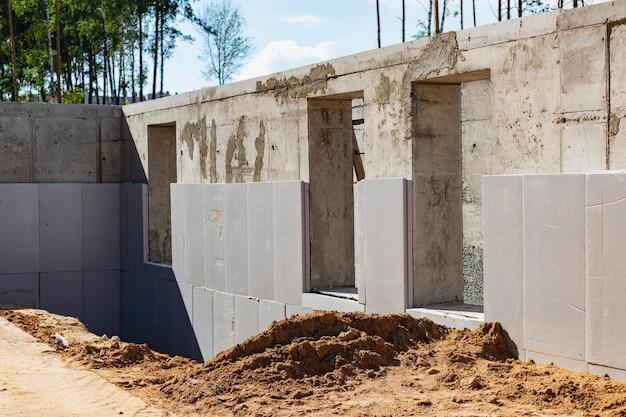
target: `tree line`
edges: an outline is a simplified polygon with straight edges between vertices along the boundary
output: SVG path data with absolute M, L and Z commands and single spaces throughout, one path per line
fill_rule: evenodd
M 178 17 L 197 19 L 188 0 L 0 0 L 0 33 L 9 35 L 0 40 L 0 100 L 10 99 L 28 101 L 108 103 L 122 104 L 127 101 L 138 101 L 163 94 L 164 62 L 171 56 L 177 40 L 185 36 L 175 27 Z M 149 72 L 152 76 L 152 85 L 145 85 Z

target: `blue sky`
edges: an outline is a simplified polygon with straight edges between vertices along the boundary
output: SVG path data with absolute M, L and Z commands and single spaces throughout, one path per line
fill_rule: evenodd
M 241 71 L 236 80 L 249 78 L 375 48 L 377 44 L 375 0 L 232 0 L 240 5 L 242 13 L 247 21 L 247 34 L 253 38 L 254 49 L 248 62 Z M 180 42 L 174 54 L 166 63 L 164 86 L 166 90 L 173 94 L 197 89 L 216 84 L 203 78 L 202 73 L 207 64 L 199 57 L 202 51 L 200 33 L 189 23 L 181 21 L 178 25 L 179 29 L 195 38 L 193 42 Z M 383 46 L 399 43 L 401 39 L 401 0 L 381 0 L 381 36 Z M 426 20 L 428 0 L 406 0 L 407 40 L 418 31 L 417 26 L 418 19 Z M 478 25 L 494 22 L 497 0 L 476 0 L 477 18 Z M 445 31 L 459 29 L 459 17 L 451 14 L 446 18 Z M 464 0 L 465 27 L 472 26 L 471 0 Z M 199 10 L 210 0 L 199 0 L 194 3 L 195 10 Z M 458 10 L 460 0 L 450 0 L 451 10 Z

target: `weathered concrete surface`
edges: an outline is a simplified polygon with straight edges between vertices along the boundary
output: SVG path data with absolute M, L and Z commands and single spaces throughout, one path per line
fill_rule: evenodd
M 121 147 L 124 130 L 121 106 L 81 105 L 59 105 L 0 103 L 0 182 L 119 182 L 121 178 Z
M 468 302 L 481 303 L 482 269 L 481 205 L 478 178 L 484 174 L 559 172 L 623 167 L 626 163 L 626 141 L 623 128 L 625 87 L 623 66 L 626 8 L 621 0 L 590 7 L 541 14 L 392 46 L 226 86 L 209 88 L 149 102 L 130 105 L 123 108 L 139 162 L 146 167 L 147 125 L 176 122 L 177 135 L 178 181 L 183 183 L 294 180 L 308 181 L 320 165 L 313 162 L 308 99 L 329 98 L 340 101 L 362 95 L 363 105 L 359 109 L 365 122 L 359 130 L 359 145 L 367 178 L 402 177 L 413 178 L 413 171 L 421 169 L 411 148 L 415 137 L 411 83 L 444 77 L 461 88 L 462 198 L 462 254 L 452 253 L 457 262 L 462 262 L 454 273 L 457 280 L 463 273 L 466 283 L 464 295 Z M 143 171 L 135 167 L 124 168 L 131 178 Z M 348 238 L 341 250 L 352 254 Z

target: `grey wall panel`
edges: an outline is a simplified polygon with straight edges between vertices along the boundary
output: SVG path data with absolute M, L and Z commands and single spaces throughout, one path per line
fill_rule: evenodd
M 409 295 L 408 291 L 410 278 L 408 245 L 409 233 L 408 226 L 407 183 L 405 179 L 373 179 L 364 181 L 365 193 L 363 200 L 364 205 L 365 231 L 365 284 L 367 297 L 366 308 L 367 312 L 403 312 L 408 306 Z
M 291 317 L 295 315 L 304 315 L 313 312 L 313 309 L 299 305 L 292 305 L 288 304 L 285 306 L 286 310 L 286 316 L 287 318 Z
M 274 249 L 273 238 L 273 183 L 247 183 L 247 226 L 248 273 L 249 285 L 249 295 L 270 300 L 274 299 L 274 276 L 273 253 Z
M 69 316 L 84 319 L 83 284 L 83 271 L 77 272 L 52 272 L 40 274 L 40 302 L 41 308 L 57 314 Z
M 185 274 L 183 282 L 187 282 L 191 284 L 200 286 L 204 284 L 204 254 L 203 221 L 203 185 L 199 184 L 184 184 L 184 252 Z
M 119 241 L 120 249 L 120 270 L 125 271 L 129 271 L 129 223 L 128 202 L 129 184 L 119 184 L 119 207 L 120 223 L 119 227 L 120 243 Z
M 273 301 L 260 299 L 259 302 L 259 331 L 263 331 L 267 329 L 273 322 L 285 319 L 286 315 L 286 311 L 285 304 Z
M 128 222 L 128 271 L 139 274 L 143 274 L 143 267 L 147 257 L 146 241 L 147 221 L 146 214 L 147 210 L 146 199 L 147 187 L 143 184 L 127 184 Z
M 522 176 L 484 176 L 483 181 L 484 247 L 484 309 L 486 321 L 499 321 L 508 333 L 510 339 L 509 344 L 518 354 L 523 348 L 523 249 Z
M 176 280 L 185 280 L 185 253 L 184 255 L 185 241 L 184 227 L 185 221 L 185 202 L 184 197 L 185 189 L 185 185 L 181 184 L 170 184 L 171 210 L 172 249 L 172 267 Z
M 358 301 L 362 304 L 366 304 L 366 297 L 365 274 L 366 270 L 365 265 L 366 258 L 365 251 L 366 236 L 365 209 L 365 196 L 366 190 L 365 181 L 360 181 L 354 184 L 354 209 L 355 225 L 354 229 L 355 237 L 355 282 L 358 292 Z
M 274 289 L 274 300 L 285 304 L 300 305 L 302 301 L 302 295 L 304 288 L 306 270 L 305 247 L 305 234 L 304 227 L 305 223 L 304 212 L 304 185 L 299 181 L 274 183 L 274 223 Z
M 626 370 L 626 304 L 623 299 L 626 292 L 626 258 L 625 254 L 626 242 L 626 173 L 595 173 L 586 175 L 586 290 L 587 310 L 586 333 L 586 360 L 592 363 Z
M 82 184 L 39 184 L 40 237 L 40 272 L 83 271 L 83 219 Z
M 203 214 L 204 248 L 204 285 L 209 288 L 220 290 L 225 290 L 225 261 L 224 234 L 224 184 L 208 184 L 203 186 Z
M 101 335 L 102 334 L 115 335 L 119 334 L 120 314 L 120 271 L 84 271 L 84 313 L 85 323 L 91 332 Z
M 213 291 L 209 289 L 201 287 L 193 287 L 193 326 L 196 339 L 198 344 L 204 361 L 210 360 L 213 356 Z
M 224 232 L 225 244 L 225 272 L 226 280 L 225 287 L 227 292 L 242 295 L 248 295 L 248 276 L 247 229 L 247 199 L 246 184 L 230 184 L 225 187 L 224 197 L 225 199 L 225 228 Z
M 235 334 L 234 330 L 235 314 L 235 296 L 231 294 L 218 291 L 214 291 L 213 296 L 213 354 L 214 356 L 231 347 L 235 344 Z
M 235 295 L 235 321 L 234 325 L 235 335 L 235 343 L 239 343 L 255 335 L 259 332 L 259 301 L 257 298 Z
M 0 274 L 31 273 L 39 271 L 39 197 L 37 184 L 0 184 Z
M 524 349 L 579 360 L 584 359 L 585 347 L 585 221 L 585 176 L 580 174 L 525 176 L 523 181 L 524 285 Z
M 4 274 L 0 275 L 0 306 L 11 306 L 34 307 L 38 307 L 39 303 L 39 274 L 35 273 L 27 274 Z
M 83 184 L 83 217 L 84 267 L 85 271 L 114 270 L 120 270 L 120 241 L 119 184 Z

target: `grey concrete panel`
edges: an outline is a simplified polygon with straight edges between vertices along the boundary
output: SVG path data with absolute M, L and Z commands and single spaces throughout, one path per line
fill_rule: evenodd
M 235 334 L 235 343 L 239 343 L 255 335 L 259 332 L 259 299 L 251 297 L 235 295 L 235 322 L 234 326 Z
M 235 295 L 218 291 L 214 291 L 213 296 L 213 357 L 221 352 L 231 347 L 235 344 Z
M 83 184 L 83 230 L 84 252 L 84 271 L 91 271 L 120 269 L 120 219 L 119 184 Z
M 374 179 L 364 181 L 365 192 L 364 199 L 364 216 L 366 225 L 365 242 L 365 263 L 366 311 L 383 313 L 404 312 L 409 305 L 409 296 L 412 302 L 412 294 L 408 293 L 410 273 L 408 269 L 409 265 L 408 239 L 409 239 L 408 220 L 409 215 L 407 201 L 407 182 L 403 179 Z
M 236 294 L 243 295 L 248 295 L 248 276 L 247 229 L 247 195 L 246 184 L 227 184 L 224 190 L 224 199 L 225 209 L 224 218 L 225 226 L 224 230 L 225 248 L 225 271 L 226 281 L 225 285 L 226 291 Z
M 285 306 L 286 314 L 286 318 L 289 318 L 295 315 L 305 315 L 314 311 L 313 309 L 308 307 L 304 307 L 300 305 L 294 305 L 286 304 Z
M 583 361 L 585 352 L 585 226 L 585 176 L 580 174 L 534 175 L 523 177 L 524 285 L 524 348 L 531 351 Z
M 137 336 L 139 325 L 140 303 L 138 303 L 141 285 L 141 278 L 128 272 L 121 272 L 120 293 L 120 310 L 121 315 L 120 320 L 120 336 L 124 341 L 138 342 Z
M 119 209 L 120 223 L 119 227 L 120 243 L 119 241 L 120 249 L 120 271 L 127 271 L 129 268 L 129 224 L 128 201 L 129 185 L 125 183 L 123 184 L 119 184 Z
M 185 235 L 184 231 L 185 217 L 185 205 L 184 194 L 186 185 L 182 184 L 170 184 L 171 210 L 172 251 L 172 269 L 177 281 L 185 281 L 185 255 L 184 251 L 185 245 Z
M 365 265 L 366 257 L 365 251 L 366 243 L 366 223 L 365 214 L 366 204 L 365 206 L 366 181 L 359 181 L 354 186 L 354 208 L 355 226 L 354 230 L 355 236 L 355 284 L 358 291 L 358 301 L 362 304 L 366 304 L 366 290 L 365 279 L 366 269 Z
M 180 355 L 200 360 L 200 354 L 195 337 L 192 324 L 193 306 L 193 285 L 183 282 L 154 278 L 155 291 L 156 327 L 156 345 L 158 349 L 166 353 Z
M 586 298 L 587 302 L 586 341 L 586 360 L 591 363 L 626 370 L 626 304 L 623 299 L 626 292 L 626 257 L 623 252 L 626 245 L 626 173 L 595 173 L 586 175 Z
M 249 295 L 270 300 L 274 299 L 274 280 L 273 253 L 274 249 L 273 228 L 273 183 L 247 183 L 247 235 Z
M 84 271 L 84 323 L 90 331 L 96 334 L 118 335 L 120 331 L 120 271 Z
M 286 311 L 285 304 L 273 301 L 261 299 L 259 302 L 259 331 L 262 331 L 266 329 L 275 321 L 279 321 L 285 319 L 286 315 Z
M 82 271 L 84 266 L 83 261 L 83 200 L 81 184 L 39 184 L 40 237 L 40 272 Z
M 298 181 L 278 182 L 274 183 L 273 205 L 274 209 L 274 300 L 285 304 L 300 305 L 302 294 L 304 290 L 306 260 L 305 255 L 304 207 L 304 187 L 302 182 Z
M 213 356 L 213 291 L 203 287 L 193 287 L 193 326 L 196 339 L 198 344 L 204 361 L 210 360 Z
M 0 184 L 0 274 L 31 273 L 39 272 L 39 207 L 38 184 Z
M 74 272 L 52 272 L 40 274 L 40 302 L 41 308 L 57 314 L 69 316 L 84 319 L 83 284 L 83 272 Z
M 33 170 L 34 143 L 31 136 L 31 118 L 26 114 L 21 114 L 9 115 L 9 117 L 0 117 L 0 127 L 3 159 L 0 164 L 0 180 L 3 182 L 33 182 Z
M 38 307 L 39 303 L 39 274 L 35 273 L 27 274 L 6 274 L 0 275 L 0 306 Z
M 304 293 L 302 296 L 302 306 L 310 309 L 317 310 L 348 312 L 365 312 L 365 305 L 361 304 L 356 300 L 336 297 L 315 293 Z
M 199 184 L 184 184 L 184 245 L 185 275 L 183 281 L 195 285 L 200 286 L 204 285 L 204 261 L 203 212 L 203 185 Z
M 128 270 L 134 273 L 143 274 L 143 267 L 144 263 L 147 259 L 147 249 L 146 245 L 147 241 L 147 218 L 146 214 L 147 210 L 146 199 L 147 187 L 143 184 L 127 184 L 128 224 Z
M 225 258 L 224 237 L 224 184 L 208 184 L 203 186 L 204 246 L 204 251 L 205 255 L 204 262 L 204 285 L 209 288 L 220 290 L 225 290 L 225 266 L 224 262 Z
M 523 235 L 522 224 L 523 220 L 522 207 L 522 176 L 484 176 L 483 181 L 484 245 L 484 299 L 485 321 L 499 321 L 509 335 L 511 347 L 519 352 L 523 347 L 524 334 L 523 329 Z

